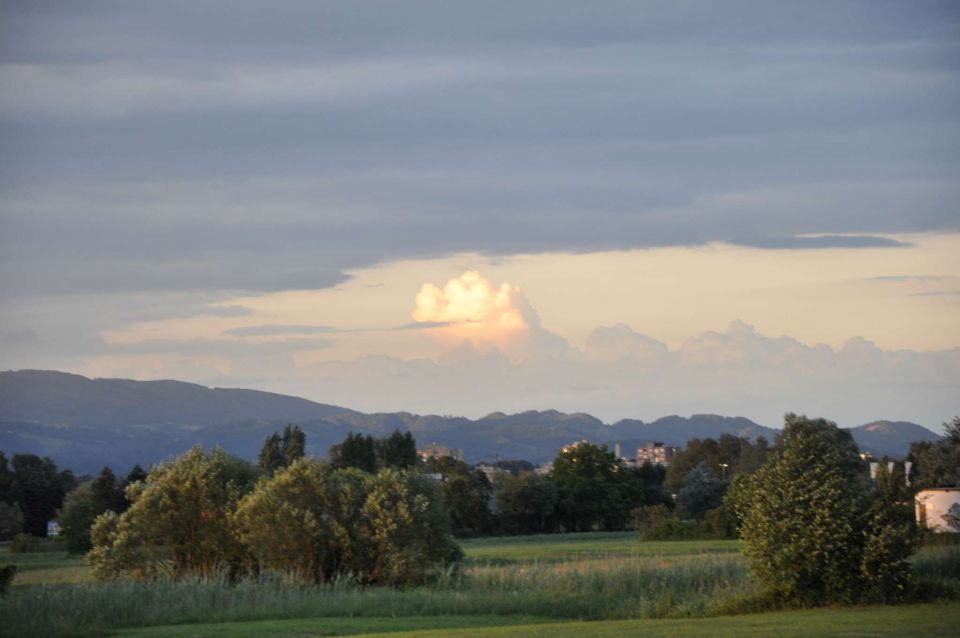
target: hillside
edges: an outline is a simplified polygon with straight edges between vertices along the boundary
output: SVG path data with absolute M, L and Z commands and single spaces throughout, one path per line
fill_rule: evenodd
M 773 440 L 778 431 L 742 417 L 699 414 L 688 417 L 674 415 L 647 422 L 628 418 L 609 425 L 586 413 L 567 414 L 552 410 L 505 414 L 497 411 L 475 420 L 461 417 L 410 414 L 405 412 L 368 414 L 288 396 L 252 390 L 211 388 L 177 381 L 136 381 L 120 379 L 92 379 L 63 372 L 32 371 L 0 372 L 0 449 L 7 453 L 26 452 L 50 456 L 60 465 L 82 473 L 98 471 L 105 464 L 124 471 L 135 463 L 147 465 L 200 444 L 210 447 L 217 445 L 246 458 L 255 458 L 265 437 L 289 422 L 297 423 L 307 432 L 307 453 L 323 457 L 331 444 L 341 441 L 349 431 L 383 435 L 396 429 L 412 431 L 421 444 L 436 442 L 465 451 L 467 461 L 523 458 L 539 464 L 553 458 L 560 446 L 582 439 L 612 445 L 619 441 L 624 456 L 632 456 L 636 448 L 650 440 L 682 447 L 691 438 L 718 437 L 723 434 Z M 914 423 L 879 421 L 850 429 L 861 448 L 874 454 L 898 456 L 905 454 L 912 440 L 936 440 L 938 435 Z
M 349 409 L 317 403 L 300 398 L 253 390 L 214 388 L 178 381 L 138 381 L 123 379 L 90 379 L 79 375 L 52 371 L 25 370 L 0 372 L 0 416 L 3 420 L 52 424 L 106 427 L 140 425 L 206 426 L 244 420 L 276 420 L 293 422 L 320 419 L 337 414 L 350 413 Z

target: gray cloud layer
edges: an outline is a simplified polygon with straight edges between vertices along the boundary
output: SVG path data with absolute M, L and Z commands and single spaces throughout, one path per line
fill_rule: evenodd
M 502 254 L 698 244 L 716 240 L 770 248 L 863 247 L 892 245 L 875 234 L 960 228 L 957 136 L 960 99 L 960 10 L 954 2 L 787 3 L 366 3 L 293 2 L 267 8 L 259 3 L 59 3 L 7 2 L 0 11 L 0 289 L 3 296 L 153 290 L 276 290 L 329 287 L 344 280 L 346 269 L 412 256 L 434 256 L 465 250 Z

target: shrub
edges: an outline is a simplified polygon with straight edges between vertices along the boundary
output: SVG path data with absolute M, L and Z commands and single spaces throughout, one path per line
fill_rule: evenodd
M 235 519 L 239 537 L 258 564 L 267 568 L 296 575 L 301 581 L 323 583 L 347 572 L 359 571 L 365 551 L 360 526 L 360 510 L 368 495 L 372 476 L 356 469 L 334 470 L 316 461 L 300 460 L 288 467 L 277 470 L 273 477 L 264 480 L 239 503 Z
M 908 557 L 913 546 L 904 532 L 896 499 L 869 484 L 850 433 L 823 419 L 811 420 L 790 414 L 772 457 L 754 474 L 735 482 L 728 502 L 737 509 L 744 549 L 751 570 L 775 598 L 790 604 L 848 603 L 874 599 L 897 600 L 904 596 L 910 579 Z
M 442 508 L 430 480 L 416 473 L 403 473 L 390 469 L 379 471 L 375 477 L 369 494 L 362 508 L 364 536 L 369 548 L 365 573 L 368 582 L 398 584 L 422 582 L 439 567 L 456 562 L 462 557 L 462 549 L 452 540 L 448 515 Z
M 27 553 L 39 551 L 39 539 L 29 534 L 19 533 L 12 540 L 9 547 L 10 553 Z
M 88 555 L 88 561 L 100 579 L 126 572 L 141 578 L 162 574 L 211 576 L 224 570 L 236 570 L 242 555 L 242 548 L 232 529 L 231 517 L 239 499 L 250 486 L 256 473 L 252 466 L 219 450 L 207 455 L 199 445 L 181 456 L 154 468 L 144 482 L 137 482 L 128 487 L 126 495 L 132 506 L 120 516 L 109 511 L 97 517 L 91 530 L 93 548 Z
M 639 507 L 634 510 L 634 524 L 641 541 L 658 540 L 680 540 L 696 538 L 703 535 L 701 527 L 694 521 L 680 520 L 675 513 L 662 504 Z
M 304 460 L 277 471 L 273 477 L 263 481 L 240 502 L 235 519 L 239 536 L 257 562 L 264 567 L 292 574 L 304 581 L 322 583 L 349 576 L 371 583 L 405 584 L 422 581 L 439 565 L 457 560 L 461 552 L 449 535 L 449 521 L 431 482 L 413 473 L 384 470 L 374 475 L 355 469 L 334 470 L 322 463 Z

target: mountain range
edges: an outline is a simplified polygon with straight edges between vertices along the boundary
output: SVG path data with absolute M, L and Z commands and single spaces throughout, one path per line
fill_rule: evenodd
M 97 472 L 105 464 L 123 473 L 135 463 L 147 466 L 199 443 L 209 447 L 218 445 L 242 457 L 254 459 L 267 435 L 289 423 L 297 423 L 307 434 L 307 453 L 323 457 L 330 445 L 339 442 L 351 431 L 382 436 L 396 429 L 412 432 L 420 445 L 435 442 L 453 448 L 463 448 L 467 462 L 494 459 L 525 459 L 538 464 L 553 459 L 559 447 L 583 439 L 611 445 L 619 441 L 624 456 L 632 457 L 635 448 L 651 440 L 682 447 L 691 438 L 718 437 L 724 433 L 751 438 L 763 436 L 772 441 L 779 431 L 744 418 L 702 414 L 687 417 L 667 416 L 648 423 L 628 418 L 609 425 L 585 413 L 566 414 L 552 410 L 505 414 L 497 411 L 478 419 L 399 412 L 370 414 L 290 396 L 253 390 L 213 388 L 179 381 L 138 381 L 123 379 L 96 379 L 55 371 L 24 370 L 0 372 L 0 449 L 7 453 L 33 453 L 53 458 L 57 465 L 81 474 Z M 939 438 L 933 431 L 911 422 L 877 421 L 849 429 L 862 450 L 878 455 L 903 456 L 912 441 L 933 441 Z

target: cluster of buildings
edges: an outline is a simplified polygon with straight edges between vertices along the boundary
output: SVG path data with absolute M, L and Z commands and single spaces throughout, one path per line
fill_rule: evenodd
M 614 455 L 629 467 L 639 467 L 646 463 L 668 467 L 674 456 L 682 448 L 666 445 L 662 442 L 646 442 L 643 446 L 636 448 L 636 454 L 634 458 L 625 457 L 622 453 L 622 446 L 618 441 L 614 446 Z M 568 452 L 583 444 L 592 443 L 585 440 L 581 440 L 562 447 L 560 451 L 564 453 Z

